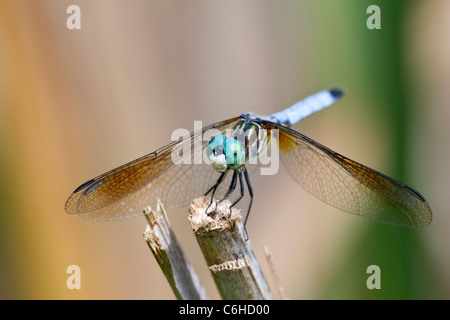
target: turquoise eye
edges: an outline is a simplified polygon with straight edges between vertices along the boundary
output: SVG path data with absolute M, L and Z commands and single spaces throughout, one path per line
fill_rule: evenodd
M 220 135 L 213 138 L 209 143 L 206 148 L 206 153 L 212 165 L 216 171 L 221 172 L 225 172 L 227 168 L 234 170 L 238 169 L 245 164 L 245 153 L 243 148 L 241 144 L 238 140 L 234 139 L 226 139 L 225 135 Z
M 221 150 L 223 151 L 226 139 L 227 138 L 223 135 L 221 135 L 214 137 L 208 144 L 206 149 L 206 153 L 208 156 L 212 154 L 216 155 L 221 152 L 219 151 Z
M 228 165 L 229 168 L 233 170 L 237 170 L 238 169 L 245 164 L 245 153 L 243 148 L 241 144 L 238 140 L 234 139 L 226 139 L 224 146 L 226 161 Z
M 212 165 L 216 171 L 221 172 L 225 172 L 228 167 L 224 150 L 225 148 L 226 138 L 224 135 L 220 135 L 213 138 L 208 144 L 206 148 L 206 154 Z

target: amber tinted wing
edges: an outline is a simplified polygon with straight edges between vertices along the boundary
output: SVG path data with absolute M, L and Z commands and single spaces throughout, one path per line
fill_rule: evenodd
M 66 212 L 73 214 L 80 214 L 84 218 L 91 220 L 106 220 L 131 217 L 141 215 L 144 208 L 148 206 L 155 208 L 157 199 L 161 199 L 166 208 L 174 208 L 189 204 L 194 198 L 203 194 L 216 182 L 219 175 L 211 166 L 203 161 L 199 164 L 194 164 L 194 153 L 202 153 L 209 141 L 203 141 L 203 134 L 209 130 L 215 129 L 223 133 L 227 129 L 231 128 L 239 121 L 239 117 L 213 124 L 193 133 L 179 141 L 173 142 L 145 156 L 103 174 L 83 184 L 74 191 L 67 201 L 65 207 Z M 177 154 L 182 156 L 183 160 L 190 163 L 173 164 L 171 153 L 175 149 L 179 150 Z M 230 174 L 225 182 L 226 184 L 231 178 Z M 191 150 L 190 154 L 181 150 Z
M 395 225 L 412 226 L 426 226 L 431 222 L 432 216 L 431 210 L 425 199 L 415 190 L 383 174 L 345 157 L 301 134 L 289 128 L 265 121 L 264 126 L 274 129 L 279 129 L 279 141 L 281 161 L 286 169 L 296 182 L 313 195 L 328 204 L 345 211 L 363 216 L 382 222 Z

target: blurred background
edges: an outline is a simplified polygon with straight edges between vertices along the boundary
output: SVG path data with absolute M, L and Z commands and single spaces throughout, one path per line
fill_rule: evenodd
M 263 245 L 267 245 L 287 295 L 291 299 L 450 299 L 450 218 L 447 207 L 450 187 L 450 126 L 450 2 L 446 0 L 422 1 L 309 0 L 295 1 L 128 1 L 0 0 L 0 299 L 175 299 L 173 294 L 142 237 L 146 219 L 138 218 L 115 222 L 90 222 L 64 213 L 64 203 L 73 190 L 87 180 L 167 144 L 174 128 L 193 129 L 193 120 L 202 120 L 204 125 L 251 111 L 263 115 L 278 111 L 315 92 L 338 85 L 347 92 L 341 102 L 302 121 L 293 128 L 348 157 L 387 174 L 419 190 L 429 202 L 435 218 L 427 228 L 403 228 L 386 225 L 333 209 L 308 194 L 282 170 L 275 176 L 253 176 L 255 201 L 247 227 L 254 250 L 270 283 L 274 285 L 263 255 Z M 220 298 L 188 224 L 186 207 L 167 212 L 185 250 L 211 298 Z M 66 8 L 73 3 L 81 8 L 81 30 L 68 30 Z M 368 30 L 366 8 L 375 3 L 381 8 L 381 30 Z M 78 265 L 81 270 L 81 290 L 69 290 L 66 285 L 68 265 Z M 381 290 L 368 290 L 366 267 L 377 264 L 381 270 Z

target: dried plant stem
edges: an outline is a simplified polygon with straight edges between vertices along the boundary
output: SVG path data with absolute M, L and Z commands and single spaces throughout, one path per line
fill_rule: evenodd
M 274 280 L 276 284 L 277 290 L 279 296 L 282 300 L 286 300 L 288 299 L 285 293 L 277 274 L 274 263 L 273 263 L 271 255 L 269 250 L 267 246 L 264 246 L 264 251 L 266 259 L 269 265 L 270 271 Z
M 194 300 L 203 299 L 208 299 L 207 295 L 190 263 L 184 253 L 173 231 L 162 204 L 159 201 L 156 211 L 149 208 L 144 209 L 145 218 L 147 218 L 148 224 L 143 236 L 167 279 L 175 295 L 179 300 L 184 299 Z
M 222 202 L 216 207 L 216 202 L 211 205 L 208 212 L 216 210 L 214 214 L 206 215 L 206 209 L 208 208 L 210 200 L 208 197 L 202 197 L 194 199 L 189 210 L 189 219 L 193 230 L 222 298 L 227 300 L 232 299 L 243 299 L 247 300 L 262 299 L 273 299 L 273 296 L 254 254 L 251 245 L 250 240 L 246 240 L 246 234 L 243 225 L 240 221 L 240 216 L 237 210 L 233 209 L 230 217 L 230 202 L 226 200 Z

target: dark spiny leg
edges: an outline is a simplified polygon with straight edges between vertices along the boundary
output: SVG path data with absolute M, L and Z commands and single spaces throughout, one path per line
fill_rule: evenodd
M 242 171 L 243 170 L 239 169 L 239 173 L 240 191 L 240 196 L 230 207 L 230 213 L 229 218 L 231 217 L 232 207 L 233 207 L 243 198 L 244 194 L 244 187 L 242 175 Z
M 252 188 L 248 174 L 247 170 L 245 168 L 243 169 L 246 182 L 249 191 L 250 197 L 250 202 L 246 217 L 244 223 L 244 229 L 246 236 L 246 240 L 248 240 L 248 234 L 246 229 L 246 225 L 249 215 L 252 206 L 253 198 L 253 192 Z
M 208 209 L 209 209 L 213 202 L 214 195 L 218 187 L 228 172 L 229 170 L 227 169 L 226 171 L 221 174 L 216 183 L 216 184 L 211 187 L 205 194 L 205 196 L 212 191 L 210 203 L 208 207 L 206 209 L 205 213 L 207 213 Z
M 228 215 L 228 219 L 232 218 L 231 217 L 232 210 L 235 204 L 239 202 L 242 198 L 244 195 L 244 183 L 242 181 L 242 171 L 243 170 L 239 169 L 239 183 L 241 187 L 241 194 L 237 200 L 230 206 L 230 214 Z
M 220 200 L 216 203 L 216 208 L 217 210 L 217 205 L 219 204 L 230 196 L 234 191 L 236 187 L 237 179 L 237 172 L 238 171 L 234 170 L 232 180 L 228 191 L 226 195 Z
M 214 190 L 213 195 L 219 184 L 220 184 L 228 170 L 226 170 L 226 171 L 222 173 L 215 184 L 204 194 L 205 196 L 209 194 L 212 190 L 213 192 Z
M 227 193 L 221 200 L 216 203 L 216 211 L 217 209 L 217 205 L 224 200 L 230 196 L 233 191 L 234 193 L 235 187 L 236 189 L 237 177 L 238 171 L 239 171 L 239 175 L 240 174 L 240 170 L 237 170 L 235 170 L 233 174 L 232 181 L 228 192 Z M 229 219 L 231 216 L 233 203 L 229 208 L 230 209 L 230 213 L 228 217 Z M 240 176 L 240 181 L 241 185 L 242 186 L 242 181 L 241 174 Z

